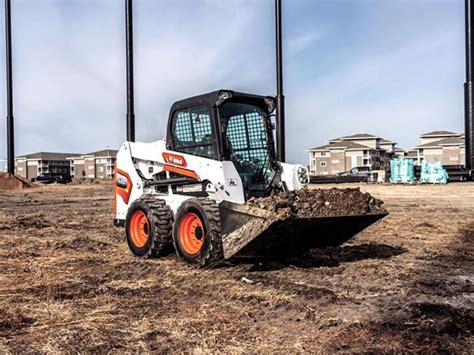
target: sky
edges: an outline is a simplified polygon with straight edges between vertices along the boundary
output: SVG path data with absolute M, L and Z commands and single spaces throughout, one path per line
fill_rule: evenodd
M 286 138 L 287 162 L 308 164 L 307 149 L 322 144 L 335 137 L 363 132 L 375 134 L 394 141 L 402 148 L 409 149 L 418 144 L 420 134 L 435 130 L 463 131 L 464 37 L 464 0 L 283 0 L 284 93 L 286 97 Z M 16 155 L 45 151 L 84 153 L 109 147 L 117 149 L 126 137 L 125 123 L 126 103 L 124 0 L 12 0 L 13 65 Z M 164 137 L 170 106 L 176 100 L 222 88 L 265 95 L 275 95 L 275 73 L 274 0 L 134 0 L 135 89 L 136 141 L 150 142 Z M 0 85 L 1 89 L 0 159 L 6 156 L 6 123 L 5 50 L 3 44 L 0 48 Z M 0 38 L 4 38 L 4 10 L 1 6 Z

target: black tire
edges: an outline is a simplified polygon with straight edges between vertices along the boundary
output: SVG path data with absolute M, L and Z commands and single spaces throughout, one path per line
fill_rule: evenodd
M 184 201 L 178 210 L 175 216 L 175 222 L 173 228 L 173 243 L 178 256 L 187 263 L 193 266 L 200 268 L 209 267 L 215 265 L 223 260 L 223 255 L 222 238 L 219 207 L 215 201 L 205 198 L 195 198 Z M 190 213 L 197 215 L 201 221 L 204 228 L 202 235 L 202 244 L 198 252 L 194 254 L 187 253 L 180 236 L 180 226 L 185 216 Z
M 152 195 L 143 195 L 141 198 L 132 203 L 128 211 L 125 222 L 125 229 L 127 242 L 129 247 L 133 254 L 145 258 L 156 257 L 164 255 L 169 251 L 172 241 L 172 226 L 173 220 L 171 210 L 163 200 L 158 199 Z M 132 217 L 136 214 L 140 214 L 141 211 L 146 217 L 147 223 L 147 233 L 146 242 L 142 245 L 137 245 L 134 241 L 133 231 L 131 230 L 133 222 Z

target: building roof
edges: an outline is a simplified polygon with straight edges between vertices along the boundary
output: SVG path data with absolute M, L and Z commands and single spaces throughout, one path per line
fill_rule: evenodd
M 335 138 L 328 141 L 328 144 L 308 149 L 309 150 L 327 150 L 331 147 L 337 148 L 358 149 L 375 149 L 361 144 L 352 141 L 372 139 L 378 139 L 380 143 L 385 144 L 397 144 L 396 142 L 385 139 L 378 136 L 367 133 L 358 133 L 356 134 L 340 137 Z M 376 149 L 385 150 L 380 148 Z
M 415 148 L 440 148 L 445 145 L 455 145 L 462 146 L 465 144 L 464 139 L 458 136 L 453 136 L 455 137 L 450 137 L 427 143 L 420 145 L 419 145 Z
M 74 153 L 67 153 L 47 152 L 37 152 L 16 157 L 16 159 L 28 159 L 49 160 L 66 160 L 67 157 L 73 157 L 80 156 L 80 154 Z
M 438 144 L 442 146 L 447 145 L 459 145 L 461 146 L 465 144 L 465 142 L 463 138 L 459 137 L 450 137 L 448 138 L 443 139 L 439 141 L 438 140 Z
M 369 147 L 364 145 L 349 141 L 339 141 L 325 145 L 313 148 L 308 149 L 311 150 L 329 150 L 333 148 L 338 148 L 343 149 L 341 148 L 352 149 L 365 149 L 363 150 L 369 149 L 373 149 Z
M 344 136 L 338 139 L 346 140 L 359 139 L 363 139 L 380 138 L 376 136 L 371 134 L 365 133 L 357 133 L 357 134 L 346 136 Z
M 79 155 L 72 156 L 68 156 L 68 159 L 72 159 L 76 158 L 80 159 L 89 158 L 95 158 L 102 157 L 104 158 L 111 157 L 115 158 L 118 152 L 118 150 L 106 149 L 105 150 L 101 150 L 88 153 Z
M 445 131 L 441 130 L 442 131 L 434 131 L 426 133 L 420 135 L 420 137 L 430 137 L 447 136 L 459 136 L 459 134 L 454 132 L 449 131 Z
M 315 150 L 328 150 L 328 148 L 330 144 L 325 144 L 327 145 L 324 145 L 316 147 L 311 148 L 307 149 L 310 151 Z
M 439 142 L 442 140 L 438 140 L 433 142 L 422 144 L 415 147 L 417 148 L 442 148 L 439 146 Z
M 372 139 L 379 139 L 380 143 L 385 143 L 396 144 L 396 142 L 389 140 L 385 139 L 381 137 L 366 133 L 357 133 L 357 134 L 340 137 L 335 138 L 328 141 L 329 142 L 335 142 L 343 140 L 353 140 Z
M 92 155 L 98 157 L 114 157 L 117 155 L 118 151 L 119 150 L 106 149 L 104 150 L 102 150 L 89 153 L 85 154 L 86 155 Z

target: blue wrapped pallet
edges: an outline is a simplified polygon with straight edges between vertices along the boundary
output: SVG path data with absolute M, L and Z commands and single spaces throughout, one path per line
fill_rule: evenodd
M 399 159 L 394 159 L 390 161 L 390 183 L 414 183 L 415 181 L 414 165 L 412 159 L 397 158 Z
M 429 163 L 423 160 L 422 165 L 420 181 L 422 183 L 439 183 L 446 184 L 449 179 L 449 175 L 440 162 Z

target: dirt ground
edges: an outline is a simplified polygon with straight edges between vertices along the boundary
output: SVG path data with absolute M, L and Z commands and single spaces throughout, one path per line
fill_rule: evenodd
M 313 250 L 297 259 L 287 260 L 254 259 L 236 260 L 214 269 L 197 270 L 180 263 L 174 253 L 161 259 L 142 260 L 131 255 L 125 242 L 123 230 L 112 226 L 112 186 L 108 184 L 56 186 L 0 193 L 0 353 L 33 351 L 38 352 L 64 351 L 72 352 L 144 351 L 299 352 L 441 352 L 472 353 L 474 321 L 474 183 L 456 184 L 412 186 L 360 185 L 361 189 L 384 201 L 390 215 L 341 246 Z

